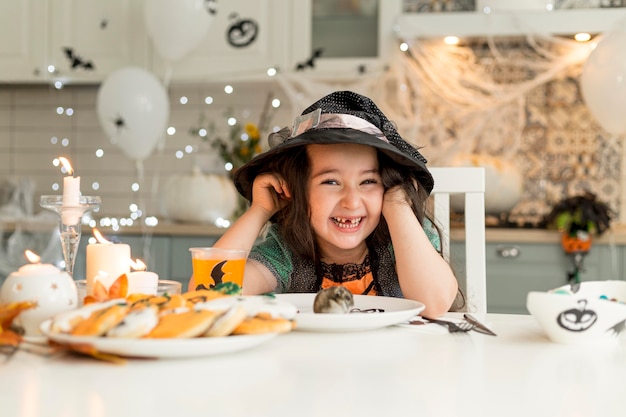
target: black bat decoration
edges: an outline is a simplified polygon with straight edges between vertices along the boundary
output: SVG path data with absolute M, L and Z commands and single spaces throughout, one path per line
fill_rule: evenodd
M 216 15 L 217 13 L 217 0 L 205 0 L 204 2 L 206 11 L 212 15 Z
M 225 274 L 222 270 L 222 268 L 227 261 L 228 260 L 225 260 L 220 262 L 214 266 L 211 272 L 211 277 L 214 281 L 214 285 L 211 285 L 212 289 L 215 285 L 222 284 L 222 278 L 223 278 Z
M 236 20 L 228 27 L 227 36 L 227 41 L 232 47 L 240 48 L 248 46 L 256 40 L 259 29 L 258 25 L 253 19 L 239 19 L 237 15 L 235 13 L 229 17 Z
M 312 56 L 307 60 L 303 62 L 298 63 L 296 67 L 296 71 L 302 71 L 308 67 L 313 68 L 315 68 L 315 60 L 322 56 L 323 51 L 322 47 L 314 50 Z
M 79 56 L 75 54 L 73 48 L 67 47 L 62 48 L 65 55 L 69 60 L 71 69 L 75 69 L 80 68 L 87 70 L 94 70 L 95 66 L 92 61 L 88 61 Z

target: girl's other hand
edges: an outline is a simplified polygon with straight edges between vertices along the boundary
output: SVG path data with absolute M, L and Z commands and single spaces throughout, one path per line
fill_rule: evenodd
M 291 197 L 290 191 L 286 184 L 285 180 L 279 175 L 275 173 L 265 173 L 257 176 L 254 181 L 253 185 L 252 206 L 261 208 L 268 213 L 269 217 L 272 216 L 286 205 Z
M 383 211 L 387 205 L 396 204 L 412 206 L 410 200 L 404 187 L 406 186 L 402 185 L 397 185 L 390 188 L 385 191 L 383 199 Z

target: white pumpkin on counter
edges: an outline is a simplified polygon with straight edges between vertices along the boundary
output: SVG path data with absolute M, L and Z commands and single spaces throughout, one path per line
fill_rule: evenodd
M 523 191 L 523 177 L 519 169 L 511 162 L 494 156 L 477 154 L 459 154 L 453 158 L 450 164 L 451 166 L 468 167 L 485 167 L 485 210 L 487 214 L 492 214 L 497 215 L 510 212 L 521 199 Z M 461 200 L 462 196 L 451 196 L 451 209 L 457 212 L 462 212 L 464 207 Z
M 238 200 L 238 193 L 231 179 L 227 175 L 201 173 L 200 169 L 194 168 L 191 174 L 176 174 L 169 177 L 164 185 L 162 195 L 162 205 L 166 215 L 169 219 L 182 222 L 205 223 L 214 224 L 218 218 L 230 219 L 237 208 Z

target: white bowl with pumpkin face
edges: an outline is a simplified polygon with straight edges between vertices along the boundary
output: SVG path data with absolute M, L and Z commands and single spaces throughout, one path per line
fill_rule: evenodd
M 580 283 L 578 289 L 568 285 L 545 292 L 532 291 L 527 294 L 527 308 L 530 314 L 538 321 L 550 340 L 558 343 L 571 344 L 586 344 L 613 343 L 626 333 L 626 281 L 610 280 L 606 281 L 589 281 Z

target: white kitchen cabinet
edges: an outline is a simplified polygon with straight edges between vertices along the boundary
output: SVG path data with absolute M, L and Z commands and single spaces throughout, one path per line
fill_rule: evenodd
M 49 39 L 48 62 L 56 67 L 59 77 L 75 81 L 100 81 L 113 71 L 131 65 L 146 67 L 149 62 L 149 39 L 146 32 L 143 14 L 143 0 L 49 0 Z M 75 57 L 70 59 L 64 50 L 68 47 L 72 47 Z M 86 68 L 90 63 L 94 66 L 93 71 Z
M 213 19 L 207 37 L 191 52 L 177 62 L 169 63 L 160 57 L 155 50 L 153 57 L 152 68 L 156 75 L 174 82 L 197 82 L 228 81 L 236 79 L 255 80 L 267 79 L 267 70 L 273 67 L 284 68 L 288 61 L 289 46 L 292 40 L 289 32 L 290 22 L 290 11 L 293 6 L 291 0 L 230 0 L 217 2 L 217 12 Z
M 400 38 L 437 38 L 451 35 L 463 37 L 512 36 L 524 36 L 528 34 L 555 35 L 571 35 L 582 32 L 594 34 L 607 32 L 622 27 L 626 18 L 626 8 L 622 7 L 601 8 L 549 9 L 538 7 L 539 2 L 528 3 L 527 0 L 501 0 L 495 5 L 488 1 L 479 2 L 476 11 L 436 13 L 402 13 L 397 20 L 397 33 Z M 485 12 L 485 6 L 490 6 L 489 13 Z
M 292 25 L 292 39 L 289 70 L 293 71 L 300 66 L 303 75 L 317 78 L 342 79 L 379 72 L 385 68 L 393 50 L 398 44 L 394 29 L 395 20 L 401 15 L 402 4 L 401 0 L 362 0 L 354 2 L 335 2 L 327 0 L 303 0 L 294 2 L 291 19 Z M 318 49 L 322 49 L 320 56 L 313 59 L 314 68 L 309 65 L 310 60 Z M 342 5 L 352 7 L 351 11 L 341 10 Z M 363 43 L 370 43 L 369 47 Z
M 0 33 L 3 40 L 0 44 L 0 82 L 36 82 L 60 80 L 64 82 L 100 82 L 111 72 L 125 66 L 134 65 L 145 67 L 149 64 L 149 41 L 143 18 L 143 0 L 50 0 L 46 1 L 24 0 L 0 0 Z M 49 66 L 56 68 L 53 72 L 48 71 Z M 71 56 L 67 51 L 67 47 L 72 50 Z
M 44 55 L 45 31 L 44 27 L 45 17 L 45 12 L 40 5 L 41 1 L 35 0 L 0 0 L 0 82 L 29 81 L 40 79 L 41 68 L 36 65 L 36 57 Z

